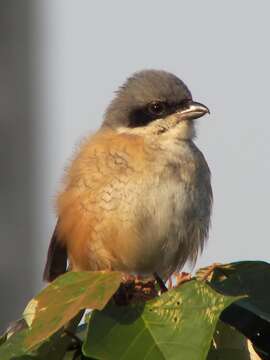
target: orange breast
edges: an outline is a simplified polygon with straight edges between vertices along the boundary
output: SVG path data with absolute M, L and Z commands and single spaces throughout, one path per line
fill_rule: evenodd
M 98 133 L 86 141 L 83 145 L 67 171 L 64 189 L 58 196 L 57 207 L 59 218 L 58 237 L 67 247 L 70 261 L 73 269 L 78 270 L 117 269 L 125 269 L 125 262 L 132 252 L 132 248 L 125 248 L 125 238 L 129 237 L 129 247 L 132 242 L 131 240 L 134 236 L 134 246 L 136 246 L 136 231 L 130 218 L 137 214 L 130 214 L 130 208 L 129 203 L 139 196 L 140 189 L 145 173 L 145 166 L 152 161 L 151 154 L 147 151 L 142 137 L 125 134 L 118 134 L 112 131 Z

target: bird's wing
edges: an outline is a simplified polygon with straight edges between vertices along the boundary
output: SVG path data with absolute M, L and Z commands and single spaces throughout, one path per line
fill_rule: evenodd
M 54 232 L 52 236 L 48 250 L 46 263 L 43 274 L 43 280 L 49 282 L 53 281 L 55 278 L 62 274 L 66 272 L 67 266 L 67 252 L 66 248 L 62 243 L 58 241 L 57 236 L 57 224 L 54 231 Z

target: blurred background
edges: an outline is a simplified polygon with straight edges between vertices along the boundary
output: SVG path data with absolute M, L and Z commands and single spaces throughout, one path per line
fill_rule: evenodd
M 270 4 L 266 1 L 252 2 L 229 0 L 225 2 L 206 0 L 202 2 L 171 1 L 167 3 L 155 0 L 130 2 L 118 0 L 113 2 L 78 0 L 2 0 L 0 4 L 0 198 L 0 330 L 4 329 L 11 320 L 19 317 L 27 301 L 44 285 L 41 280 L 48 244 L 55 224 L 54 199 L 60 184 L 64 168 L 81 138 L 99 127 L 105 109 L 117 87 L 133 72 L 145 68 L 165 69 L 174 73 L 184 80 L 192 91 L 194 98 L 211 108 L 211 116 L 199 121 L 197 143 L 207 158 L 213 174 L 214 204 L 212 227 L 207 248 L 198 261 L 197 267 L 216 262 L 228 262 L 247 259 L 270 260 L 269 227 L 270 144 L 269 83 L 270 78 L 269 19 Z

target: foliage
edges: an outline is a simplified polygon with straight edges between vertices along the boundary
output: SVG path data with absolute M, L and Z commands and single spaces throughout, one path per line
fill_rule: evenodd
M 270 294 L 265 285 L 270 283 L 270 265 L 263 262 L 238 262 L 199 270 L 192 280 L 174 288 L 148 301 L 141 301 L 124 305 L 117 305 L 113 296 L 119 287 L 122 275 L 118 272 L 81 272 L 64 274 L 48 286 L 29 302 L 23 314 L 23 318 L 8 329 L 0 339 L 0 360 L 23 360 L 38 359 L 45 360 L 92 359 L 105 360 L 136 359 L 159 360 L 164 359 L 215 360 L 270 359 Z M 85 309 L 92 309 L 92 312 L 82 318 Z

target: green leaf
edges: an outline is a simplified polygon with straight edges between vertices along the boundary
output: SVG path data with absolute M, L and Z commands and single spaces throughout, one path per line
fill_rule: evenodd
M 1 334 L 0 341 L 0 346 L 6 342 L 7 340 L 7 334 L 3 334 L 2 336 Z
M 248 295 L 248 297 L 242 299 L 237 302 L 237 304 L 250 311 L 255 313 L 263 319 L 269 321 L 270 321 L 270 292 L 266 290 L 265 286 L 270 283 L 270 264 L 265 262 L 253 261 L 244 261 L 225 265 L 221 265 L 214 269 L 210 283 L 215 289 L 224 294 L 235 296 L 242 294 Z
M 215 268 L 210 279 L 210 285 L 215 289 L 223 294 L 230 295 L 237 295 L 244 294 L 248 295 L 226 309 L 221 315 L 221 320 L 233 326 L 250 339 L 256 347 L 261 353 L 267 354 L 266 356 L 270 357 L 270 293 L 267 289 L 267 286 L 270 282 L 270 264 L 258 261 L 244 261 L 219 266 Z
M 218 318 L 223 309 L 239 298 L 222 296 L 203 282 L 192 280 L 175 289 L 170 290 L 154 300 L 139 305 L 119 306 L 110 304 L 102 311 L 94 311 L 90 320 L 87 339 L 83 346 L 84 354 L 100 360 L 119 360 L 123 359 L 132 360 L 142 359 L 153 360 L 175 359 L 202 360 L 206 358 Z
M 22 344 L 25 337 L 27 333 L 27 330 L 23 330 L 6 340 L 0 347 L 0 359 L 3 360 L 9 360 L 14 358 L 15 357 L 19 357 L 25 355 L 25 349 L 22 348 Z
M 255 360 L 255 351 L 251 348 L 251 344 L 249 344 L 247 338 L 230 326 L 223 323 L 224 322 L 219 321 L 215 331 L 213 339 L 211 348 L 208 355 L 207 360 Z
M 72 338 L 65 333 L 61 330 L 56 333 L 35 347 L 30 350 L 25 346 L 25 342 L 31 331 L 28 329 L 24 329 L 24 330 L 17 332 L 13 335 L 10 336 L 2 346 L 0 346 L 0 359 L 3 360 L 17 359 L 24 360 L 49 360 L 62 360 L 68 348 L 72 343 Z M 76 328 L 79 321 L 78 315 L 73 321 L 69 328 L 70 331 L 75 331 Z
M 30 351 L 26 348 L 24 344 L 26 339 L 29 334 L 29 330 L 24 330 L 10 337 L 0 348 L 0 359 L 3 360 L 19 359 L 22 360 L 61 360 L 66 352 L 66 349 L 71 340 L 65 335 L 60 336 L 60 334 L 54 335 L 38 346 Z
M 32 300 L 28 304 L 24 312 L 24 317 L 30 329 L 25 339 L 24 345 L 25 349 L 29 350 L 52 335 L 61 328 L 81 310 L 87 308 L 98 309 L 102 309 L 106 304 L 119 286 L 121 279 L 121 274 L 118 272 L 69 272 L 59 277 Z
M 27 325 L 24 319 L 22 318 L 20 319 L 19 319 L 10 323 L 7 329 L 4 334 L 1 335 L 0 340 L 0 346 L 6 342 L 11 336 L 22 330 L 27 328 Z

